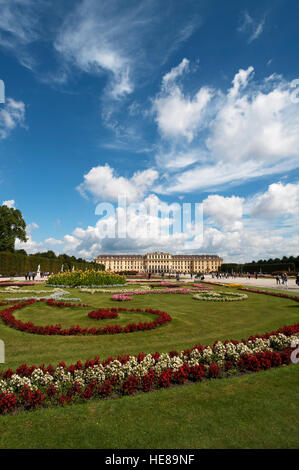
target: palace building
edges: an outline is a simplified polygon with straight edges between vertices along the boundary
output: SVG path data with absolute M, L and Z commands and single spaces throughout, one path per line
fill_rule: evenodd
M 105 270 L 116 272 L 129 271 L 160 273 L 162 272 L 167 273 L 195 273 L 200 272 L 202 273 L 217 272 L 223 261 L 223 259 L 216 255 L 174 255 L 170 253 L 156 252 L 143 255 L 132 254 L 132 255 L 127 254 L 121 255 L 103 254 L 98 256 L 94 261 L 105 266 Z

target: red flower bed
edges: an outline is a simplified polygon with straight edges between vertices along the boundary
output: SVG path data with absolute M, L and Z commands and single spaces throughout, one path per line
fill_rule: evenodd
M 233 368 L 242 373 L 259 371 L 290 364 L 293 349 L 289 347 L 277 352 L 270 350 L 262 351 L 255 353 L 243 353 L 235 365 L 228 360 L 221 368 L 217 362 L 207 365 L 202 363 L 192 366 L 186 362 L 191 359 L 193 350 L 203 351 L 205 347 L 200 344 L 184 351 L 185 361 L 181 366 L 176 369 L 167 368 L 159 372 L 150 368 L 142 378 L 132 374 L 123 379 L 114 375 L 102 382 L 92 381 L 86 384 L 82 385 L 75 381 L 64 389 L 57 390 L 57 384 L 48 386 L 39 390 L 31 390 L 26 384 L 19 392 L 11 393 L 0 393 L 0 414 L 14 411 L 19 408 L 25 410 L 35 409 L 49 404 L 63 406 L 71 402 L 80 400 L 101 399 L 114 395 L 131 395 L 138 391 L 148 392 L 154 388 L 167 388 L 174 384 L 183 384 L 187 381 L 198 381 L 222 378 L 227 376 L 227 371 Z M 77 370 L 84 370 L 102 365 L 105 369 L 115 358 L 111 357 L 101 362 L 97 356 L 94 360 L 87 360 L 84 364 L 80 361 L 67 367 L 63 361 L 57 365 L 74 377 Z M 260 338 L 267 338 L 272 335 L 276 336 L 282 333 L 289 336 L 299 333 L 299 324 L 285 326 L 273 332 L 249 337 L 244 343 Z M 23 364 L 16 369 L 16 375 L 30 378 L 37 367 Z M 38 368 L 54 377 L 56 368 L 51 364 L 46 367 L 43 363 Z M 0 379 L 4 380 L 10 378 L 14 373 L 10 368 L 7 371 L 0 373 Z M 131 357 L 127 354 L 116 358 L 124 366 Z M 139 364 L 146 355 L 142 352 L 134 356 Z M 160 353 L 150 354 L 156 363 L 159 359 Z M 180 354 L 174 350 L 167 353 L 171 358 Z M 212 349 L 215 354 L 216 341 Z M 229 340 L 235 344 L 240 342 Z
M 106 309 L 97 309 L 99 310 L 95 310 L 88 313 L 88 316 L 93 319 L 108 319 L 117 318 L 118 316 L 117 310 L 115 309 L 108 310 Z
M 20 287 L 33 286 L 37 284 L 36 282 L 24 282 L 26 283 L 19 282 L 1 281 L 0 282 L 0 287 L 8 287 L 15 286 Z
M 0 393 L 0 412 L 9 412 L 14 410 L 17 406 L 18 401 L 16 396 L 15 395 L 15 394 L 4 393 Z
M 138 331 L 143 331 L 156 328 L 172 320 L 170 316 L 165 312 L 158 310 L 148 309 L 144 310 L 138 309 L 126 309 L 122 308 L 114 309 L 110 309 L 110 314 L 113 315 L 118 312 L 140 312 L 153 314 L 159 316 L 156 320 L 148 322 L 130 323 L 125 326 L 117 325 L 108 325 L 104 327 L 96 328 L 81 328 L 79 325 L 64 329 L 60 324 L 54 325 L 38 326 L 31 322 L 24 322 L 15 318 L 13 312 L 33 304 L 43 302 L 43 298 L 39 300 L 32 299 L 15 304 L 10 307 L 6 308 L 0 312 L 0 317 L 5 324 L 20 331 L 34 334 L 47 335 L 61 335 L 65 336 L 82 335 L 100 335 L 111 334 L 128 333 Z M 47 305 L 62 307 L 85 307 L 88 305 L 82 304 L 73 304 L 65 302 L 56 302 L 52 300 L 47 300 Z M 89 313 L 105 311 L 105 315 L 108 315 L 108 310 L 100 309 Z
M 86 304 L 80 304 L 82 303 L 75 304 L 72 302 L 57 301 L 52 299 L 49 299 L 45 301 L 48 306 L 65 307 L 90 307 L 90 305 Z
M 238 290 L 254 293 L 267 295 L 294 300 L 294 301 L 299 302 L 299 297 L 291 296 L 284 293 L 280 293 L 274 292 L 257 290 L 253 289 L 243 288 L 238 288 Z

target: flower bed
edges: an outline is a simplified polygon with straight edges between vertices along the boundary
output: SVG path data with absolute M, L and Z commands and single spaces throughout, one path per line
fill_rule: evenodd
M 25 323 L 23 321 L 15 319 L 13 312 L 34 304 L 45 301 L 42 299 L 38 300 L 33 299 L 15 304 L 0 311 L 0 317 L 5 324 L 20 331 L 21 331 L 33 334 L 48 335 L 61 335 L 65 336 L 84 335 L 101 335 L 110 334 L 129 333 L 137 331 L 142 331 L 154 329 L 172 320 L 170 316 L 165 312 L 158 310 L 148 309 L 144 310 L 138 309 L 126 309 L 122 308 L 114 309 L 110 309 L 110 311 L 125 312 L 140 312 L 153 314 L 159 316 L 156 320 L 148 322 L 130 323 L 125 326 L 117 325 L 108 325 L 104 327 L 96 328 L 81 328 L 79 325 L 64 329 L 60 324 L 54 325 L 38 326 L 29 321 Z M 82 304 L 74 304 L 66 302 L 58 302 L 52 299 L 46 301 L 47 305 L 61 307 L 88 307 L 88 305 Z
M 0 283 L 0 287 L 18 287 L 33 286 L 37 284 L 36 282 L 27 282 L 23 283 L 21 282 L 17 282 L 1 281 Z
M 185 288 L 182 288 L 178 289 L 174 289 L 154 290 L 146 292 L 142 291 L 131 291 L 126 293 L 116 294 L 111 297 L 112 300 L 120 301 L 124 301 L 133 300 L 133 296 L 139 295 L 154 294 L 189 294 L 190 290 Z
M 214 301 L 223 302 L 238 301 L 247 299 L 249 297 L 245 294 L 231 293 L 220 291 L 216 292 L 203 292 L 193 295 L 193 298 L 197 300 Z
M 161 282 L 157 284 L 151 284 L 151 287 L 154 288 L 157 286 L 160 287 L 165 287 L 170 289 L 177 288 L 197 288 L 203 290 L 213 290 L 213 288 L 209 286 L 205 286 L 201 284 L 193 283 L 189 284 L 184 282 L 182 283 L 168 282 Z
M 70 295 L 70 293 L 69 292 L 59 288 L 55 288 L 51 294 L 47 296 L 37 297 L 30 296 L 28 297 L 22 296 L 24 297 L 7 298 L 4 300 L 12 301 L 15 303 L 17 302 L 29 300 L 60 300 L 66 295 Z M 67 298 L 68 302 L 80 302 L 80 298 Z M 29 291 L 29 290 L 25 292 L 32 292 L 41 293 L 50 292 L 48 291 L 43 291 L 45 290 L 37 291 Z
M 193 283 L 193 287 L 196 288 L 203 290 L 213 290 L 213 287 L 207 286 L 201 284 Z
M 88 293 L 92 294 L 97 293 L 120 293 L 133 292 L 148 291 L 150 290 L 150 287 L 146 285 L 138 288 L 138 291 L 131 291 L 133 290 L 129 288 L 131 287 L 120 289 L 115 289 L 93 288 L 80 288 L 80 292 Z
M 70 403 L 81 403 L 91 399 L 95 400 L 132 394 L 138 391 L 147 392 L 154 389 L 166 388 L 174 384 L 182 384 L 189 380 L 193 382 L 226 377 L 235 373 L 240 373 L 254 372 L 290 364 L 294 345 L 298 340 L 299 324 L 287 326 L 266 334 L 253 336 L 241 341 L 229 340 L 222 342 L 216 341 L 212 347 L 199 344 L 190 349 L 165 353 L 146 354 L 142 352 L 135 356 L 125 355 L 114 358 L 110 357 L 103 361 L 96 358 L 83 363 L 79 361 L 69 367 L 62 361 L 55 367 L 51 365 L 30 366 L 23 364 L 14 371 L 10 369 L 0 372 L 0 413 L 14 412 L 16 410 L 26 410 L 35 409 L 45 406 L 61 406 Z
M 238 289 L 239 290 L 248 292 L 253 293 L 268 295 L 277 297 L 290 299 L 295 301 L 298 302 L 299 302 L 299 297 L 295 296 L 291 296 L 284 293 L 280 293 L 262 290 L 249 289 L 243 287 Z
M 88 316 L 93 319 L 99 319 L 97 320 L 108 319 L 117 318 L 118 316 L 117 310 L 115 309 L 109 309 L 111 310 L 103 309 L 98 309 L 88 313 Z
M 47 283 L 47 285 L 55 286 L 74 287 L 82 286 L 86 287 L 95 286 L 101 286 L 122 285 L 126 283 L 125 277 L 116 274 L 111 272 L 90 270 L 86 271 L 82 271 L 74 271 L 56 274 L 49 277 Z

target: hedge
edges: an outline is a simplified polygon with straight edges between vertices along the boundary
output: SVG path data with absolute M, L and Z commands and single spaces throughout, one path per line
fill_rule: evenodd
M 48 258 L 40 256 L 19 254 L 20 253 L 0 252 L 0 274 L 4 277 L 19 275 L 22 276 L 27 272 L 36 272 L 39 264 L 41 272 L 57 273 L 61 271 L 62 264 L 64 264 L 64 270 L 71 270 L 74 265 L 76 270 L 80 270 L 91 269 L 95 267 L 95 263 L 89 262 L 74 262 L 70 265 L 61 261 L 61 259 L 55 258 Z M 96 266 L 100 269 L 100 265 Z

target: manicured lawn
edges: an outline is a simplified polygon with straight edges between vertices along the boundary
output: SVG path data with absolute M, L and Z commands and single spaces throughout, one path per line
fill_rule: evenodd
M 30 365 L 56 363 L 63 361 L 68 364 L 81 360 L 92 359 L 97 356 L 103 359 L 121 354 L 136 354 L 142 351 L 148 353 L 157 351 L 168 352 L 174 349 L 181 350 L 193 346 L 198 343 L 211 344 L 216 340 L 247 338 L 253 334 L 271 331 L 287 324 L 299 322 L 299 304 L 291 300 L 248 293 L 249 300 L 223 303 L 194 300 L 191 295 L 177 294 L 152 294 L 133 297 L 132 301 L 119 303 L 111 300 L 111 294 L 94 294 L 82 293 L 75 289 L 68 289 L 72 297 L 79 297 L 82 302 L 90 304 L 93 308 L 109 306 L 131 308 L 151 308 L 163 310 L 172 316 L 172 322 L 150 331 L 125 334 L 98 336 L 76 336 L 71 337 L 34 335 L 17 331 L 0 322 L 0 337 L 6 344 L 6 367 L 14 368 L 24 362 Z M 128 321 L 148 321 L 154 317 L 150 314 L 136 313 L 120 313 L 120 319 L 94 321 L 87 317 L 88 308 L 74 309 L 49 307 L 44 304 L 37 304 L 15 312 L 16 317 L 25 321 L 31 320 L 39 324 L 61 323 L 63 327 L 75 324 L 91 327 L 119 323 L 124 324 Z M 16 297 L 15 293 L 9 295 L 1 293 L 0 300 L 6 297 Z
M 191 385 L 177 386 L 167 390 L 116 399 L 22 413 L 0 417 L 0 448 L 198 448 L 257 448 L 298 447 L 298 390 L 299 366 L 289 366 L 259 373 Z M 0 339 L 4 340 L 6 349 L 6 362 L 3 368 L 15 368 L 25 361 L 28 365 L 55 364 L 61 361 L 69 364 L 98 356 L 102 359 L 123 354 L 166 352 L 175 349 L 179 351 L 199 343 L 211 344 L 216 340 L 247 338 L 251 335 L 274 330 L 284 325 L 299 323 L 299 304 L 291 300 L 249 293 L 247 300 L 223 303 L 194 300 L 191 295 L 175 294 L 152 294 L 133 297 L 132 301 L 119 303 L 111 300 L 111 294 L 94 294 L 82 293 L 75 289 L 67 289 L 72 297 L 80 297 L 81 302 L 90 304 L 91 308 L 60 308 L 37 304 L 15 312 L 16 318 L 42 325 L 60 323 L 66 327 L 77 324 L 88 327 L 127 322 L 150 321 L 154 316 L 150 314 L 123 312 L 118 319 L 101 321 L 92 320 L 87 317 L 88 311 L 99 307 L 152 308 L 165 311 L 172 316 L 172 322 L 150 331 L 104 336 L 75 336 L 71 337 L 34 335 L 17 331 L 0 322 Z M 0 301 L 7 297 L 18 297 L 22 294 L 5 293 L 0 289 Z M 230 290 L 216 287 L 215 290 Z
M 28 412 L 13 416 L 1 416 L 0 448 L 39 448 L 124 449 L 211 448 L 299 448 L 298 426 L 299 418 L 299 391 L 298 386 L 299 366 L 295 365 L 222 380 L 215 379 L 201 384 L 178 386 L 170 389 L 112 400 L 97 402 L 89 402 L 85 404 Z

